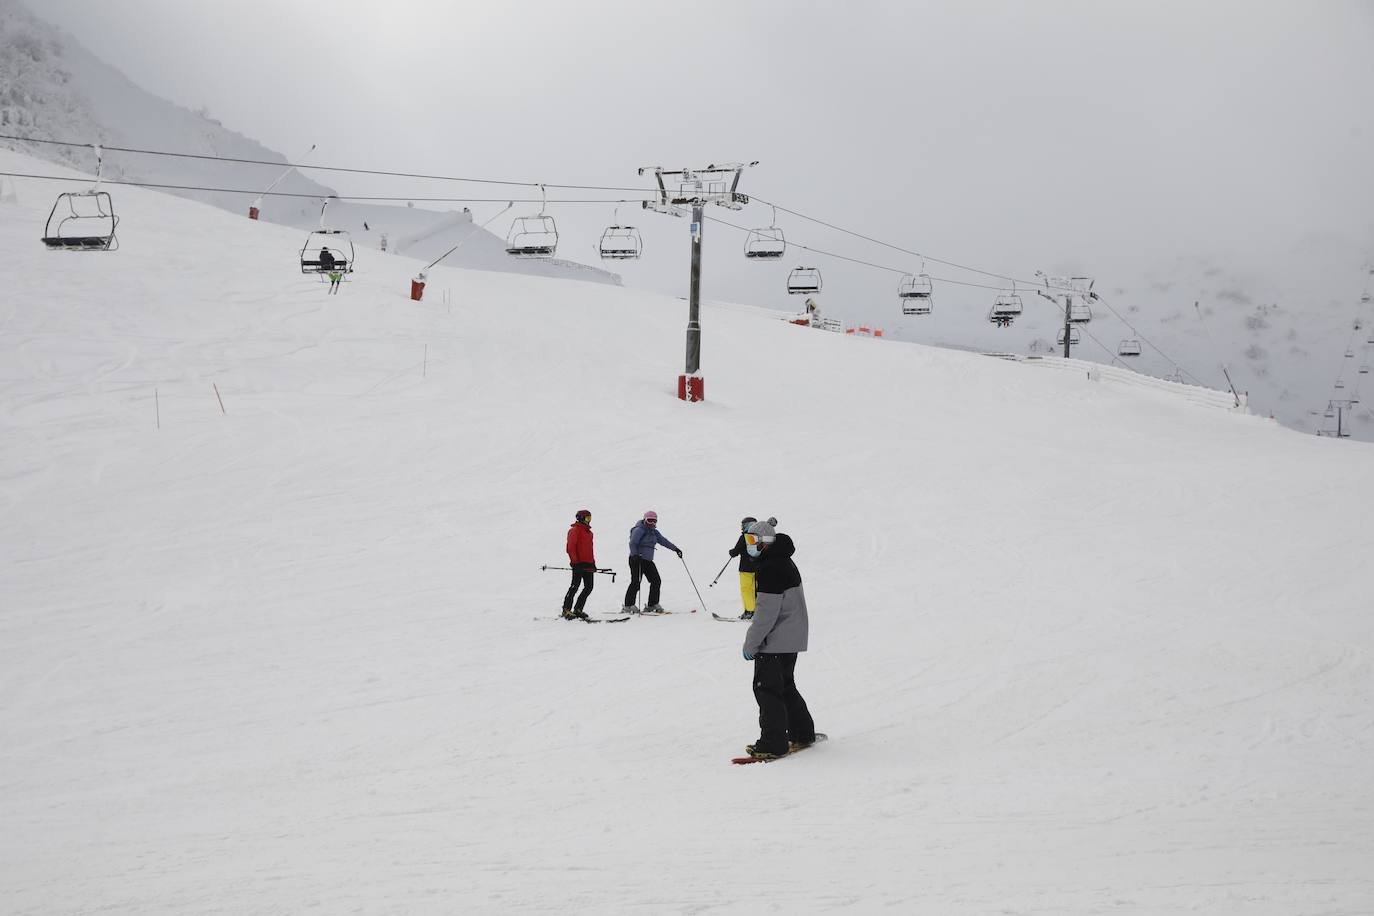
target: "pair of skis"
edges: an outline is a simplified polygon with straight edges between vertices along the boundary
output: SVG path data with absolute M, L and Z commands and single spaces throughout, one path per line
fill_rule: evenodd
M 664 611 L 642 612 L 619 616 L 580 617 L 566 618 L 561 615 L 551 616 L 536 616 L 534 620 L 577 620 L 587 623 L 615 623 L 628 621 L 633 617 L 655 617 L 671 615 L 674 611 Z

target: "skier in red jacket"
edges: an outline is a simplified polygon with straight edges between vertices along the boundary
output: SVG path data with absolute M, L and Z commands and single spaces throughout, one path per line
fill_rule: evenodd
M 566 549 L 572 569 L 572 581 L 563 602 L 562 615 L 565 619 L 588 619 L 584 609 L 588 596 L 593 591 L 596 567 L 593 545 L 593 533 L 590 526 L 591 514 L 588 509 L 579 509 L 567 535 Z M 580 584 L 582 588 L 574 606 L 574 597 Z

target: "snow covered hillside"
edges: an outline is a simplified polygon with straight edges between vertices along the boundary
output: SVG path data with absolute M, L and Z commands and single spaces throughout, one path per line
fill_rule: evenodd
M 34 16 L 19 0 L 0 0 L 0 134 L 40 139 L 94 143 L 130 148 L 285 163 L 287 157 L 221 125 L 206 112 L 193 112 L 144 91 L 65 33 Z M 392 244 L 421 236 L 424 241 L 401 250 L 425 261 L 437 257 L 473 231 L 463 214 L 402 205 L 345 204 L 330 207 L 330 226 L 351 230 L 358 245 L 378 249 L 384 233 Z M 281 167 L 105 151 L 103 162 L 106 178 L 184 186 L 264 190 L 281 176 Z M 455 266 L 619 284 L 618 274 L 569 261 L 517 261 L 505 255 L 501 238 L 482 230 L 451 257 Z M 261 220 L 312 229 L 318 224 L 322 199 L 337 191 L 293 171 L 274 190 L 290 196 L 270 196 L 261 204 Z M 93 174 L 96 165 L 92 150 L 0 139 L 0 146 Z M 244 216 L 255 195 L 190 190 L 176 192 Z M 386 193 L 434 194 L 433 185 Z M 327 149 L 313 155 L 313 161 L 326 165 Z M 51 174 L 52 170 L 40 165 L 34 173 Z M 492 224 L 503 233 L 508 224 Z
M 1358 574 L 1371 551 L 1372 446 L 1308 437 L 1197 398 L 960 352 L 803 330 L 753 308 L 708 304 L 703 309 L 705 404 L 676 401 L 686 307 L 673 297 L 545 278 L 439 268 L 424 303 L 405 298 L 414 260 L 369 256 L 337 297 L 297 271 L 298 232 L 147 190 L 118 189 L 120 251 L 52 253 L 38 243 L 51 188 L 21 180 L 17 203 L 0 206 L 0 551 L 0 899 L 9 914 L 526 913 L 1126 913 L 1367 914 L 1374 906 L 1374 792 L 1370 588 Z M 710 588 L 745 515 L 774 515 L 796 542 L 813 625 L 797 678 L 829 742 L 794 759 L 738 769 L 726 763 L 757 735 L 742 626 L 709 617 L 739 607 L 732 570 Z M 564 531 L 580 507 L 592 510 L 599 562 L 622 571 L 615 585 L 600 578 L 589 609 L 613 610 L 623 598 L 626 531 L 650 507 L 686 558 L 659 555 L 671 616 L 597 627 L 551 619 L 563 594 Z M 0 151 L 0 169 L 19 171 L 32 160 Z

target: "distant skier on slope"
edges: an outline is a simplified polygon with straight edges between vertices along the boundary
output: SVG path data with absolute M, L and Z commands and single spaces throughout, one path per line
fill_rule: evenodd
M 572 570 L 572 581 L 563 601 L 562 616 L 567 619 L 588 619 L 584 609 L 588 597 L 593 590 L 596 567 L 593 547 L 594 537 L 591 527 L 591 512 L 586 509 L 579 509 L 575 515 L 575 519 L 567 534 L 566 549 Z M 580 585 L 582 590 L 574 605 L 574 596 Z
M 662 613 L 664 609 L 659 602 L 661 579 L 654 561 L 655 544 L 660 544 L 673 551 L 681 558 L 684 552 L 657 530 L 658 515 L 655 511 L 649 509 L 631 530 L 629 538 L 629 563 L 631 581 L 626 593 L 622 612 L 639 614 L 640 610 L 636 603 L 642 576 L 650 582 L 644 613 Z
M 741 533 L 735 545 L 729 552 L 730 557 L 739 557 L 740 590 L 743 607 L 741 619 L 748 620 L 754 618 L 756 599 L 755 571 L 759 562 L 748 553 L 745 537 L 750 525 L 758 520 L 754 517 L 748 516 L 741 520 Z
M 756 612 L 744 640 L 742 653 L 745 660 L 754 662 L 753 690 L 759 710 L 760 738 L 745 751 L 757 760 L 785 756 L 791 749 L 810 746 L 816 739 L 814 723 L 804 699 L 796 688 L 794 676 L 798 653 L 807 651 L 809 622 L 800 573 L 792 559 L 795 548 L 790 536 L 775 532 L 776 518 L 752 523 L 744 536 L 748 554 L 758 559 Z

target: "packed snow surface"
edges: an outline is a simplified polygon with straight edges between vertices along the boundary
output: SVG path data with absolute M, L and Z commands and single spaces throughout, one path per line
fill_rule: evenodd
M 1369 584 L 1374 447 L 1307 436 L 1175 391 L 927 347 L 807 331 L 760 309 L 711 303 L 703 309 L 705 404 L 678 402 L 685 303 L 636 290 L 509 274 L 437 269 L 423 303 L 406 298 L 416 261 L 366 252 L 338 297 L 297 268 L 302 233 L 152 192 L 118 188 L 120 251 L 51 253 L 37 243 L 52 195 L 26 181 L 0 214 L 0 824 L 0 907 L 6 914 L 301 914 L 900 912 L 930 914 L 1366 914 L 1374 910 L 1374 677 Z M 741 626 L 710 617 L 739 610 L 733 569 L 711 587 L 745 515 L 774 515 L 795 540 L 813 625 L 797 678 L 828 743 L 795 759 L 746 768 L 728 765 L 758 733 Z M 565 591 L 563 537 L 575 509 L 590 508 L 602 566 L 590 611 L 620 606 L 629 526 L 650 507 L 686 557 L 659 554 L 671 616 L 596 627 L 552 619 Z M 3 151 L 0 166 L 20 172 L 33 161 Z

